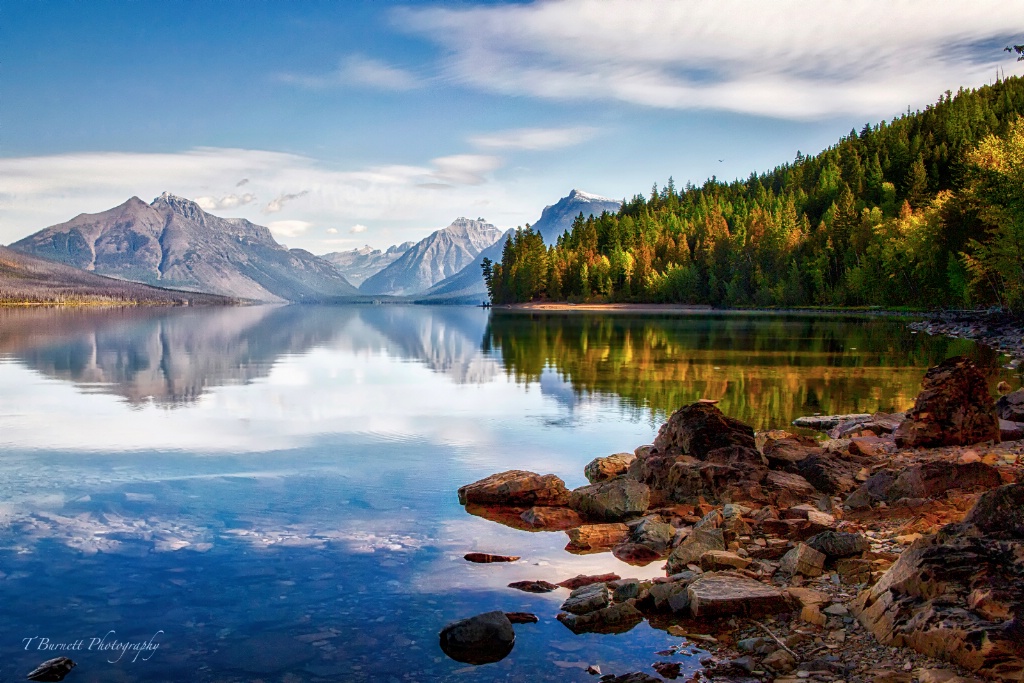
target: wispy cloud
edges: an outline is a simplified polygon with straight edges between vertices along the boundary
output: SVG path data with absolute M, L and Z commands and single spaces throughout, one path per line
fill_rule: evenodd
M 711 109 L 790 118 L 812 118 L 851 113 L 882 117 L 933 101 L 943 91 L 992 79 L 997 64 L 1014 73 L 1024 72 L 1024 66 L 1009 62 L 1001 52 L 1011 29 L 1019 24 L 1019 6 L 1000 0 L 977 0 L 971 3 L 937 3 L 932 0 L 897 0 L 883 7 L 873 0 L 848 0 L 839 4 L 817 0 L 780 0 L 776 2 L 679 0 L 551 0 L 544 2 L 453 8 L 402 8 L 393 14 L 397 28 L 425 36 L 445 48 L 444 75 L 455 82 L 494 92 L 559 100 L 610 100 L 670 109 Z
M 216 210 L 231 209 L 251 203 L 256 200 L 256 196 L 250 193 L 246 193 L 241 195 L 229 194 L 219 198 L 208 196 L 204 196 L 196 197 L 194 201 L 203 209 L 209 211 Z
M 398 91 L 412 90 L 422 86 L 422 81 L 410 72 L 393 66 L 381 61 L 361 55 L 353 54 L 342 59 L 336 70 L 321 74 L 304 74 L 284 73 L 276 75 L 277 80 L 303 88 L 315 90 L 320 90 L 346 86 L 365 87 L 383 90 Z
M 283 208 L 284 204 L 291 201 L 302 197 L 308 194 L 309 190 L 305 190 L 295 193 L 282 193 L 272 200 L 264 207 L 263 212 L 268 214 L 271 213 L 277 213 Z
M 470 144 L 482 149 L 500 149 L 538 151 L 559 149 L 574 146 L 590 140 L 597 134 L 598 129 L 591 127 L 568 127 L 564 128 L 522 128 L 472 136 L 469 139 Z
M 440 182 L 473 185 L 485 183 L 487 174 L 499 168 L 502 163 L 499 157 L 484 155 L 462 154 L 436 158 L 431 161 L 436 170 L 431 175 Z

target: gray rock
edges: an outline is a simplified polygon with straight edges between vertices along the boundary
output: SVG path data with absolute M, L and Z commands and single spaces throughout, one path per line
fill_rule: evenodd
M 673 550 L 668 559 L 668 573 L 673 574 L 685 570 L 689 564 L 698 564 L 702 555 L 710 550 L 725 550 L 726 546 L 723 531 L 719 529 L 700 529 L 694 531 L 678 546 Z
M 503 611 L 493 611 L 447 624 L 440 633 L 440 646 L 447 656 L 456 661 L 472 664 L 484 664 L 499 661 L 509 654 L 514 647 L 515 633 L 512 624 Z
M 647 485 L 630 478 L 618 477 L 618 478 L 589 485 L 573 490 L 569 498 L 568 506 L 584 515 L 606 521 L 617 521 L 642 515 L 650 505 L 650 490 Z
M 570 595 L 561 606 L 562 610 L 575 614 L 585 614 L 608 606 L 611 600 L 611 596 L 606 583 L 597 583 L 584 586 L 573 590 Z
M 593 632 L 600 633 L 621 633 L 631 629 L 643 620 L 643 615 L 635 606 L 628 602 L 624 602 L 599 609 L 585 614 L 561 613 L 557 616 L 558 620 L 575 633 Z
M 870 549 L 870 540 L 858 533 L 826 531 L 809 538 L 806 542 L 808 546 L 825 555 L 828 560 L 851 557 Z
M 1024 389 L 1019 389 L 1013 392 L 999 398 L 996 403 L 996 408 L 998 415 L 1001 419 L 1013 422 L 1024 422 Z

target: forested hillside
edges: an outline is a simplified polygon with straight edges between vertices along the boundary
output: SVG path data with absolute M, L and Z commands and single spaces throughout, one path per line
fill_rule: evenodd
M 1024 308 L 1024 119 L 1024 80 L 1013 77 L 976 90 L 948 93 L 927 109 L 852 131 L 837 144 L 815 156 L 801 156 L 771 172 L 728 183 L 712 178 L 700 186 L 675 187 L 673 182 L 627 201 L 618 213 L 577 221 L 550 249 L 528 225 L 505 245 L 501 262 L 483 265 L 493 303 L 512 303 L 537 299 L 666 302 L 736 306 L 970 306 L 998 304 L 1021 313 Z

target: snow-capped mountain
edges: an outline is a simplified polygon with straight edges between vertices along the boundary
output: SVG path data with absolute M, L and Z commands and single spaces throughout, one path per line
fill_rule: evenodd
M 368 245 L 355 249 L 324 254 L 320 256 L 334 265 L 350 283 L 357 287 L 362 284 L 365 280 L 379 272 L 396 260 L 416 243 L 412 241 L 408 241 L 399 245 L 393 245 L 386 250 L 374 249 Z
M 551 246 L 555 244 L 558 237 L 571 228 L 573 222 L 581 212 L 586 218 L 591 215 L 598 216 L 605 212 L 617 213 L 621 206 L 621 201 L 607 198 L 573 189 L 568 196 L 561 199 L 553 205 L 545 207 L 539 220 L 531 226 L 542 235 L 546 245 Z

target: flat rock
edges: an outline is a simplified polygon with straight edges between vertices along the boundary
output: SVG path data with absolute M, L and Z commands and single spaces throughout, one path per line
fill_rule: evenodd
M 458 489 L 459 504 L 504 505 L 525 506 L 544 505 L 561 506 L 568 502 L 569 492 L 562 480 L 553 474 L 541 475 L 532 472 L 519 470 L 512 470 L 495 474 Z
M 751 564 L 751 560 L 741 557 L 730 551 L 713 550 L 707 552 L 702 555 L 699 562 L 700 566 L 703 571 L 715 571 L 733 569 L 744 569 Z
M 843 414 L 841 415 L 809 416 L 799 417 L 793 420 L 792 424 L 797 427 L 819 431 L 827 431 L 836 427 L 842 422 L 848 422 L 852 420 L 866 420 L 871 418 L 871 414 Z
M 475 563 L 499 563 L 516 562 L 522 558 L 519 556 L 497 555 L 488 553 L 472 552 L 464 555 L 464 560 Z
M 608 606 L 611 601 L 611 594 L 606 584 L 602 583 L 596 583 L 575 588 L 561 606 L 562 610 L 575 614 L 585 614 Z
M 598 583 L 605 583 L 622 579 L 619 575 L 612 573 L 597 575 L 581 575 L 562 581 L 557 584 L 562 587 L 574 590 L 582 586 Z
M 505 615 L 512 624 L 519 624 L 538 623 L 539 619 L 535 614 L 526 612 L 506 612 Z
M 547 593 L 556 590 L 559 586 L 543 580 L 538 580 L 534 581 L 521 581 L 509 583 L 508 587 L 518 590 L 531 593 Z
M 703 575 L 687 586 L 690 610 L 692 617 L 713 618 L 735 615 L 754 616 L 778 613 L 790 609 L 790 603 L 781 590 L 741 575 L 728 572 L 716 572 Z

